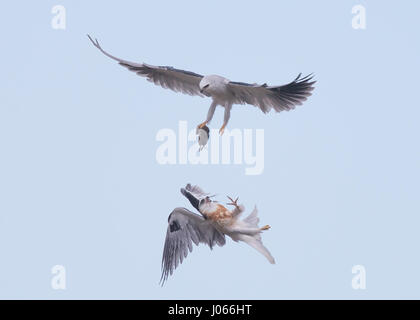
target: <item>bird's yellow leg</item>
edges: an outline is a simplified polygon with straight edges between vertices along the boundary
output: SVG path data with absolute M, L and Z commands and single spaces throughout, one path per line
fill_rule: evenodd
M 206 121 L 202 122 L 202 123 L 198 125 L 199 130 L 200 129 L 207 125 L 208 121 Z
M 219 134 L 222 135 L 223 135 L 226 125 L 226 124 L 225 122 L 219 130 Z
M 261 228 L 259 229 L 264 230 L 269 230 L 271 227 L 268 225 L 266 225 Z

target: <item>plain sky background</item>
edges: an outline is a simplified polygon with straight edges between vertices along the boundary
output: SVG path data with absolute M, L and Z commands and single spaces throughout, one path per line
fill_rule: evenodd
M 420 65 L 419 22 L 420 3 L 413 1 L 152 1 L 114 1 L 7 1 L 0 4 L 1 65 L 0 90 L 0 298 L 96 299 L 107 298 L 159 299 L 420 298 L 419 251 L 420 107 L 418 101 Z M 165 127 L 177 130 L 178 120 L 187 120 L 191 128 L 205 119 L 210 100 L 179 94 L 157 87 L 114 63 L 93 47 L 85 34 L 97 37 L 105 49 L 122 59 L 171 66 L 204 74 L 219 74 L 236 81 L 281 84 L 291 81 L 299 72 L 314 73 L 318 82 L 311 98 L 295 111 L 266 115 L 252 106 L 234 106 L 229 128 L 265 129 L 265 170 L 261 176 L 245 176 L 244 165 L 158 165 L 155 159 L 157 131 Z M 224 248 L 196 247 L 163 288 L 159 286 L 161 257 L 169 213 L 177 206 L 192 208 L 178 190 L 188 182 L 198 184 L 224 201 L 226 195 L 238 196 L 249 212 L 256 203 L 262 223 L 273 226 L 262 238 L 278 263 L 273 266 L 252 248 L 229 240 Z M 67 270 L 67 290 L 59 291 L 51 289 L 51 268 L 58 263 Z M 351 7 L 360 3 L 367 7 L 367 30 L 353 30 Z M 352 290 L 352 265 L 364 264 L 367 274 L 366 291 Z M 67 9 L 67 30 L 53 30 L 51 8 L 59 3 Z M 219 108 L 211 126 L 218 129 L 223 117 Z

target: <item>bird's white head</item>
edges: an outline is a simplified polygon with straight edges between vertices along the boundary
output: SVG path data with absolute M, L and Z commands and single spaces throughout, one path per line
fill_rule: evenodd
M 211 199 L 209 196 L 205 196 L 207 197 L 202 198 L 199 203 L 199 206 L 207 204 L 213 201 Z
M 216 202 L 212 201 L 210 197 L 208 196 L 207 196 L 199 201 L 199 211 L 202 213 L 208 213 L 213 211 L 215 206 Z
M 203 77 L 200 82 L 199 84 L 200 90 L 201 93 L 205 93 L 206 91 L 210 86 L 211 82 L 209 78 L 207 77 Z
M 229 80 L 223 77 L 216 75 L 207 75 L 202 78 L 199 84 L 200 90 L 201 93 L 214 94 L 221 92 L 225 89 L 225 84 L 230 81 Z

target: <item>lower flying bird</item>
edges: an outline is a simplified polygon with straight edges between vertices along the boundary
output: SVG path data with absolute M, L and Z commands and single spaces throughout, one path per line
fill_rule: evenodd
M 88 34 L 88 36 L 94 46 L 107 56 L 115 60 L 121 65 L 161 87 L 170 89 L 176 92 L 181 92 L 185 94 L 211 97 L 212 101 L 205 121 L 197 127 L 201 128 L 210 123 L 213 117 L 216 107 L 219 105 L 225 108 L 224 113 L 224 121 L 222 126 L 219 131 L 222 135 L 230 117 L 230 112 L 233 104 L 249 104 L 257 107 L 266 113 L 273 109 L 277 112 L 285 110 L 288 111 L 294 109 L 296 105 L 301 105 L 311 93 L 314 88 L 311 74 L 302 78 L 300 73 L 296 79 L 286 85 L 274 86 L 244 83 L 231 81 L 219 75 L 207 75 L 205 76 L 192 72 L 174 68 L 169 66 L 155 66 L 143 63 L 137 63 L 124 60 L 116 57 L 104 51 L 97 40 L 93 40 Z
M 274 264 L 275 260 L 261 241 L 261 232 L 270 228 L 270 226 L 266 225 L 262 227 L 257 226 L 259 221 L 256 207 L 244 220 L 239 219 L 239 218 L 245 207 L 237 204 L 238 198 L 234 200 L 228 196 L 230 201 L 229 205 L 233 206 L 233 210 L 229 210 L 224 206 L 216 201 L 212 200 L 210 196 L 202 191 L 200 187 L 188 185 L 181 189 L 181 193 L 189 200 L 192 205 L 201 215 L 198 215 L 185 208 L 175 208 L 168 218 L 168 225 L 162 260 L 162 270 L 161 283 L 163 284 L 188 254 L 192 249 L 192 244 L 204 243 L 212 249 L 214 245 L 224 246 L 225 242 L 225 234 L 235 241 L 242 241 L 250 245 L 264 255 L 270 263 Z

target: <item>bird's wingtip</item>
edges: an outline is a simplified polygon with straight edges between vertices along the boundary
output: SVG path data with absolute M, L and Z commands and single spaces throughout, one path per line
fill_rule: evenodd
M 97 47 L 98 46 L 97 41 L 95 38 L 96 42 L 96 44 L 92 37 L 88 34 L 86 34 L 86 35 L 90 41 L 91 41 L 93 45 Z

